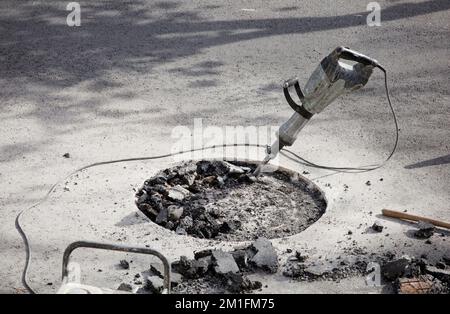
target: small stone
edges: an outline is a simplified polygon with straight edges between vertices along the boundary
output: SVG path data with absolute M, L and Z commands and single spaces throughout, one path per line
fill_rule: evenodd
M 204 264 L 208 265 L 208 269 L 211 268 L 212 264 L 213 264 L 212 261 L 212 256 L 204 256 L 206 257 L 202 257 L 197 260 L 202 263 L 203 264 Z
M 147 201 L 148 197 L 148 193 L 144 190 L 141 190 L 141 194 L 139 195 L 135 195 L 137 196 L 136 203 L 137 205 L 138 203 L 138 205 L 143 203 Z
M 442 269 L 442 270 L 446 268 L 446 264 L 442 262 L 437 262 L 435 266 L 437 267 L 435 268 L 441 269 Z
M 219 176 L 216 179 L 216 183 L 218 187 L 223 187 L 225 183 L 225 181 L 223 177 Z
M 174 205 L 172 205 L 168 207 L 168 218 L 173 221 L 178 221 L 182 215 L 184 210 L 183 207 Z
M 259 281 L 252 281 L 245 277 L 243 277 L 243 281 L 241 284 L 241 289 L 244 290 L 252 290 L 261 289 L 262 287 L 262 283 Z
M 167 223 L 168 219 L 168 209 L 164 207 L 162 207 L 155 220 L 156 223 L 159 224 L 163 224 Z
M 231 253 L 236 263 L 240 269 L 241 270 L 242 270 L 248 267 L 248 259 L 247 252 L 244 250 L 236 250 L 232 252 Z
M 272 244 L 268 239 L 264 238 L 259 238 L 252 243 L 248 250 L 250 258 L 249 259 L 249 264 L 268 272 L 273 273 L 277 272 L 278 266 L 278 257 L 276 252 Z
M 164 268 L 163 264 L 154 262 L 156 263 L 150 263 L 150 269 L 151 273 L 162 278 L 164 275 Z
M 172 286 L 174 286 L 174 287 L 178 285 L 183 281 L 183 277 L 182 275 L 178 273 L 172 272 L 170 276 L 170 281 Z
M 238 180 L 241 182 L 251 183 L 255 183 L 257 180 L 257 178 L 251 174 L 246 174 L 248 173 L 240 175 Z
M 219 231 L 222 233 L 229 233 L 234 231 L 240 228 L 241 224 L 240 221 L 234 220 L 236 221 L 232 221 L 232 220 L 230 221 L 226 221 L 221 224 Z
M 122 291 L 131 292 L 133 288 L 132 287 L 130 284 L 125 283 L 121 283 L 117 289 L 117 290 Z
M 408 257 L 404 257 L 397 260 L 392 261 L 382 265 L 381 269 L 381 273 L 383 276 L 385 278 L 392 281 L 404 275 L 411 263 L 411 259 L 407 258 Z
M 120 260 L 119 264 L 122 269 L 129 269 L 129 263 L 125 260 Z
M 227 168 L 227 172 L 230 174 L 242 174 L 246 172 L 242 167 L 232 164 L 228 162 L 223 162 L 223 163 Z
M 186 189 L 179 185 L 176 185 L 168 190 L 168 198 L 174 201 L 181 201 L 185 199 L 186 197 L 190 195 L 190 192 Z
M 382 232 L 382 231 L 384 227 L 379 221 L 375 221 L 373 225 L 371 227 L 372 230 L 376 232 Z
M 163 175 L 158 175 L 148 180 L 148 184 L 151 185 L 164 185 L 166 183 L 167 179 L 167 177 Z
M 62 155 L 64 156 L 62 157 L 66 158 L 70 158 L 70 154 L 68 153 L 66 153 Z
M 193 221 L 192 217 L 188 216 L 184 217 L 185 218 L 180 219 L 179 226 L 184 229 L 187 230 L 193 227 Z
M 185 182 L 188 186 L 192 186 L 194 184 L 197 173 L 195 172 L 193 173 L 188 173 L 184 175 L 183 176 L 184 184 Z
M 304 274 L 305 266 L 306 265 L 299 263 L 294 262 L 290 262 L 288 263 L 287 263 L 283 271 L 283 276 L 292 278 L 296 278 L 305 277 L 305 272 Z
M 213 176 L 208 176 L 203 179 L 202 182 L 205 183 L 212 184 L 216 179 L 216 177 L 212 175 Z
M 210 249 L 205 249 L 207 250 L 203 250 L 195 252 L 194 253 L 194 259 L 198 260 L 199 259 L 213 255 L 212 254 L 212 250 Z
M 228 272 L 229 273 L 221 274 L 226 288 L 226 289 L 230 291 L 230 292 L 237 293 L 241 291 L 243 287 L 244 283 L 244 279 L 242 273 Z
M 370 180 L 369 182 L 368 180 L 365 184 L 368 186 L 372 185 L 371 184 Z
M 423 239 L 427 239 L 431 237 L 434 233 L 435 227 L 433 224 L 427 222 L 421 221 L 419 221 L 417 225 L 417 226 L 419 230 L 415 231 L 414 234 L 415 237 Z
M 150 190 L 155 196 L 159 198 L 159 200 L 161 199 L 159 195 L 155 195 L 154 192 L 156 192 L 160 194 L 161 195 L 166 195 L 168 194 L 168 190 L 167 187 L 161 184 L 157 184 L 159 185 L 155 185 L 151 186 Z
M 172 269 L 182 275 L 188 279 L 196 279 L 204 276 L 209 269 L 209 265 L 207 261 L 201 259 L 199 260 L 190 260 L 185 256 L 181 256 L 179 261 L 172 263 Z
M 228 273 L 235 273 L 239 272 L 239 268 L 235 261 L 233 257 L 230 253 L 222 251 L 223 250 L 214 250 L 211 255 L 211 259 L 213 264 L 213 268 L 216 274 L 223 275 L 227 274 Z
M 159 294 L 163 291 L 164 287 L 164 283 L 163 279 L 158 276 L 148 276 L 146 279 L 146 288 L 152 292 L 152 293 Z
M 197 162 L 197 172 L 200 174 L 207 174 L 213 172 L 214 172 L 214 167 L 210 161 L 206 161 L 202 160 L 202 161 Z
M 305 262 L 308 257 L 309 256 L 303 255 L 298 251 L 296 251 L 295 254 L 296 259 L 300 262 L 302 263 Z
M 304 274 L 309 277 L 312 278 L 316 278 L 332 273 L 334 266 L 323 263 L 319 263 L 319 264 L 307 266 L 304 270 Z
M 185 229 L 179 226 L 178 226 L 175 231 L 177 235 L 187 235 L 187 233 Z
M 153 263 L 151 264 L 150 265 L 150 269 L 151 273 L 163 279 L 164 279 L 164 268 L 163 264 L 159 263 Z M 174 272 L 171 272 L 170 277 L 171 284 L 174 286 L 178 285 L 183 279 L 182 275 L 178 273 Z
M 150 197 L 149 202 L 156 207 L 156 208 L 159 211 L 162 206 L 162 199 L 160 195 L 156 194 L 152 194 Z

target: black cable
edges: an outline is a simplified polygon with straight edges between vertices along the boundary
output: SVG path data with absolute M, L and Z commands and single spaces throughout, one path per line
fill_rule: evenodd
M 51 187 L 43 198 L 31 206 L 20 211 L 16 217 L 15 225 L 23 240 L 26 252 L 26 258 L 21 280 L 25 288 L 32 294 L 36 293 L 28 283 L 27 277 L 28 275 L 29 265 L 31 258 L 31 251 L 28 239 L 21 225 L 20 220 L 24 213 L 46 201 L 50 195 L 59 184 L 80 171 L 97 166 L 118 163 L 123 162 L 138 161 L 159 159 L 182 154 L 222 147 L 222 148 L 229 147 L 255 147 L 266 148 L 266 145 L 258 144 L 222 144 L 220 145 L 213 145 L 205 147 L 191 149 L 177 152 L 154 156 L 130 158 L 107 161 L 92 163 L 77 169 L 56 182 Z
M 15 225 L 23 240 L 26 252 L 26 258 L 21 280 L 25 288 L 32 294 L 36 293 L 28 283 L 27 277 L 31 258 L 31 250 L 28 239 L 21 225 L 20 220 L 25 212 L 37 206 L 47 200 L 49 196 L 59 184 L 78 172 L 90 168 L 97 166 L 124 162 L 150 160 L 159 159 L 192 152 L 223 147 L 252 147 L 267 148 L 267 145 L 257 144 L 222 144 L 218 145 L 214 145 L 166 154 L 154 156 L 129 158 L 92 163 L 77 169 L 55 183 L 51 187 L 44 197 L 42 199 L 31 206 L 20 211 L 16 217 Z M 378 67 L 384 72 L 386 93 L 388 101 L 393 117 L 396 129 L 396 137 L 394 147 L 384 162 L 375 166 L 372 165 L 359 167 L 333 167 L 316 164 L 305 159 L 293 152 L 287 149 L 282 150 L 279 152 L 289 159 L 309 166 L 328 170 L 345 171 L 353 171 L 364 172 L 377 169 L 383 166 L 393 155 L 397 147 L 399 135 L 397 118 L 390 99 L 387 81 L 387 74 L 385 69 L 380 66 Z M 287 152 L 296 158 L 294 158 L 286 154 Z

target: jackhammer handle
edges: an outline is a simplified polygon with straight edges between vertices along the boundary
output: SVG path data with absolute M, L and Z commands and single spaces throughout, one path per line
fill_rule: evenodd
M 294 86 L 297 94 L 300 100 L 303 101 L 304 97 L 304 95 L 302 91 L 301 90 L 297 77 L 296 77 L 285 81 L 283 85 L 283 92 L 286 99 L 291 108 L 295 111 L 301 114 L 305 119 L 309 119 L 312 117 L 312 113 L 311 113 L 307 111 L 300 105 L 295 102 L 290 95 L 289 91 L 289 87 Z
M 376 60 L 369 57 L 365 55 L 353 50 L 346 47 L 339 47 L 335 49 L 335 51 L 338 59 L 340 58 L 348 60 L 353 61 L 366 65 L 378 66 L 378 62 Z
M 289 79 L 284 82 L 283 87 L 285 95 L 288 94 L 289 94 L 288 88 L 294 86 L 297 94 L 300 100 L 302 100 L 304 97 L 303 93 L 301 90 L 297 77 L 296 77 Z
M 288 88 L 295 85 L 296 84 L 298 84 L 298 78 L 296 77 L 289 79 L 284 82 L 283 87 L 284 88 Z

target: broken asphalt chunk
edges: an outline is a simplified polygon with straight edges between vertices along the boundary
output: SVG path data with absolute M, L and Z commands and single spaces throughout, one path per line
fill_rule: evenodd
M 194 259 L 198 260 L 199 259 L 213 255 L 212 254 L 212 250 L 210 249 L 204 249 L 206 250 L 202 250 L 200 251 L 194 252 Z
M 167 223 L 168 219 L 168 209 L 164 207 L 162 207 L 157 216 L 155 220 L 156 223 L 159 224 L 163 224 Z
M 152 274 L 164 279 L 164 268 L 163 264 L 159 263 L 154 263 L 150 264 L 150 270 Z M 175 272 L 171 272 L 170 277 L 170 279 L 172 286 L 177 286 L 183 280 L 183 276 L 180 274 Z
M 404 257 L 387 263 L 381 266 L 381 273 L 384 278 L 391 281 L 403 276 L 407 270 L 408 267 L 411 263 L 411 259 L 407 258 L 408 257 Z
M 126 283 L 121 283 L 117 289 L 117 290 L 122 291 L 131 292 L 133 289 L 131 285 Z
M 251 244 L 248 251 L 249 256 L 249 264 L 255 267 L 259 268 L 263 270 L 271 273 L 275 273 L 278 269 L 278 257 L 276 252 L 272 244 L 268 239 L 264 238 L 259 238 Z
M 214 270 L 216 274 L 223 275 L 230 273 L 237 273 L 239 272 L 239 268 L 235 261 L 233 257 L 230 253 L 222 251 L 223 250 L 214 250 L 211 255 L 211 259 L 213 267 Z
M 119 264 L 122 269 L 129 269 L 129 265 L 128 261 L 124 260 L 120 260 Z
M 153 293 L 158 294 L 160 294 L 163 290 L 164 285 L 163 283 L 163 279 L 158 276 L 148 276 L 146 279 L 146 287 L 144 287 Z
M 248 266 L 248 256 L 246 250 L 236 250 L 232 252 L 231 253 L 234 259 L 240 270 L 246 269 Z
M 375 221 L 373 225 L 371 227 L 372 230 L 376 232 L 382 232 L 382 231 L 384 227 L 379 221 Z
M 185 256 L 181 256 L 179 261 L 172 263 L 172 269 L 180 274 L 184 277 L 188 279 L 195 279 L 200 278 L 204 276 L 208 270 L 210 266 L 206 260 L 190 260 Z
M 168 198 L 174 201 L 181 201 L 185 199 L 186 197 L 190 195 L 190 192 L 186 189 L 179 185 L 176 185 L 168 190 Z
M 421 221 L 420 220 L 417 224 L 418 230 L 414 232 L 414 236 L 417 238 L 426 239 L 430 238 L 434 233 L 435 227 L 433 224 L 427 222 Z
M 182 215 L 184 210 L 183 207 L 174 205 L 172 205 L 168 207 L 168 218 L 172 221 L 178 221 Z

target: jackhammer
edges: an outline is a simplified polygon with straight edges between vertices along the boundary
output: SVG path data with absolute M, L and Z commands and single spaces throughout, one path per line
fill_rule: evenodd
M 286 99 L 291 108 L 295 111 L 292 115 L 285 123 L 281 125 L 277 133 L 277 139 L 272 145 L 267 148 L 266 156 L 262 162 L 255 170 L 253 174 L 257 176 L 260 174 L 263 168 L 270 160 L 275 158 L 280 150 L 286 146 L 291 146 L 295 141 L 301 129 L 307 124 L 314 114 L 320 113 L 332 102 L 342 94 L 351 92 L 361 88 L 367 83 L 375 67 L 377 67 L 385 73 L 385 70 L 376 60 L 348 48 L 344 47 L 338 47 L 322 60 L 319 65 L 312 74 L 302 92 L 297 78 L 287 80 L 283 85 L 283 91 Z M 299 105 L 290 97 L 289 88 L 293 86 L 302 104 L 303 105 Z M 342 62 L 341 59 L 349 60 L 356 62 L 352 65 Z

